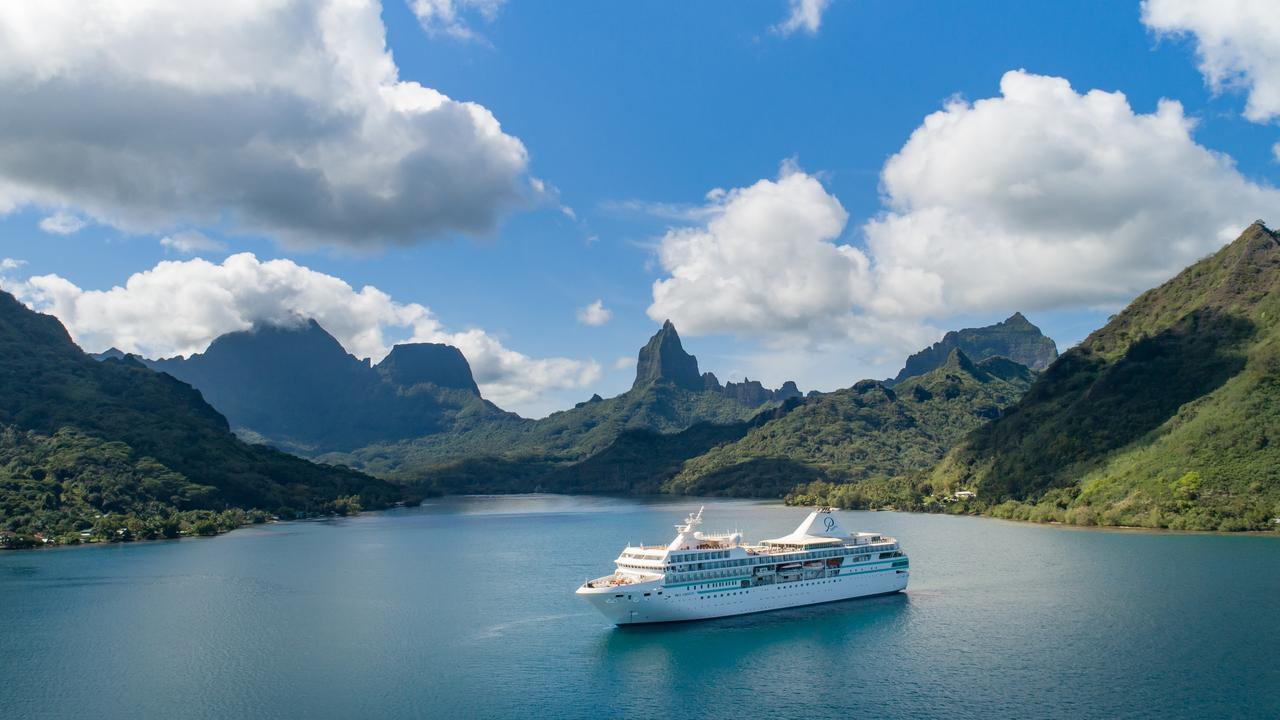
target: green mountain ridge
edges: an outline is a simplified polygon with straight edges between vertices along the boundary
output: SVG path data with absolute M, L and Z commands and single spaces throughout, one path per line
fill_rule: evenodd
M 1014 403 L 1031 384 L 1036 373 L 1002 357 L 974 363 L 960 349 L 953 349 L 941 367 L 892 387 L 874 380 L 863 380 L 849 388 L 808 398 L 803 404 L 784 416 L 751 429 L 741 440 L 721 445 L 685 463 L 680 473 L 662 487 L 664 491 L 684 494 L 743 495 L 779 498 L 799 484 L 816 480 L 880 484 L 929 468 L 966 432 L 1000 415 L 1002 409 Z
M 1232 243 L 1146 293 L 1050 366 L 1014 408 L 955 447 L 927 478 L 934 488 L 973 489 L 979 494 L 976 509 L 1010 517 L 1092 524 L 1231 530 L 1268 528 L 1280 507 L 1280 238 L 1257 222 Z
M 652 495 L 667 492 L 668 482 L 679 473 L 687 460 L 701 455 L 719 446 L 739 440 L 753 429 L 777 420 L 801 405 L 799 398 L 789 398 L 778 406 L 761 412 L 751 419 L 733 423 L 700 422 L 678 432 L 663 433 L 645 429 L 626 430 L 604 449 L 577 463 L 552 469 L 536 479 L 543 488 L 557 492 L 593 492 Z
M 905 475 L 929 468 L 965 432 L 998 415 L 1029 387 L 1036 373 L 1003 357 L 974 363 L 957 348 L 942 367 L 905 383 L 896 391 L 877 381 L 862 381 L 843 391 L 790 399 L 739 421 L 698 421 L 685 428 L 661 432 L 640 424 L 597 437 L 608 442 L 576 445 L 591 450 L 574 459 L 552 454 L 466 455 L 427 472 L 424 489 L 445 493 L 562 492 L 568 493 L 689 494 L 781 498 L 798 484 L 816 480 L 860 483 L 903 492 Z M 586 407 L 664 395 L 670 400 L 689 397 L 688 391 L 660 382 L 609 400 L 590 403 Z M 608 418 L 622 415 L 617 407 L 603 410 Z M 718 397 L 704 392 L 703 399 Z
M 401 489 L 347 468 L 316 465 L 271 448 L 249 445 L 234 437 L 225 418 L 206 403 L 195 388 L 147 368 L 132 358 L 96 361 L 79 349 L 57 319 L 30 311 L 9 294 L 0 292 L 0 503 L 0 529 L 25 533 L 40 532 L 58 536 L 92 527 L 99 513 L 130 513 L 150 516 L 195 510 L 222 511 L 243 508 L 310 513 L 329 512 L 350 506 L 383 507 L 403 497 Z

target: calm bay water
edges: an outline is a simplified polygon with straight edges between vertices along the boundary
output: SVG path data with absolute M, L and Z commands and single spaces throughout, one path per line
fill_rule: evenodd
M 1280 717 L 1280 538 L 1078 531 L 970 518 L 886 513 L 843 513 L 843 525 L 897 535 L 912 558 L 912 579 L 907 594 L 697 623 L 614 629 L 571 593 L 585 577 L 604 575 L 625 542 L 664 542 L 695 501 L 653 502 L 598 498 L 533 496 L 449 499 L 422 507 L 328 522 L 290 523 L 242 530 L 214 539 L 0 554 L 0 716 L 7 718 L 444 717 L 938 717 L 1137 718 Z M 708 501 L 706 529 L 742 528 L 752 540 L 786 533 L 802 519 L 805 511 L 761 503 Z

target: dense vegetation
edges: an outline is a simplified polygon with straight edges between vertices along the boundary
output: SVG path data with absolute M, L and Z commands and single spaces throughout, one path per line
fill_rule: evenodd
M 536 421 L 496 421 L 485 419 L 458 425 L 451 431 L 404 442 L 375 444 L 353 452 L 320 456 L 322 460 L 347 464 L 397 481 L 452 492 L 468 489 L 477 492 L 526 491 L 540 483 L 541 472 L 586 459 L 606 449 L 627 432 L 646 432 L 665 435 L 682 431 L 700 423 L 720 425 L 743 423 L 759 411 L 718 393 L 689 391 L 664 382 L 633 389 L 616 397 L 589 402 Z M 489 476 L 496 468 L 503 468 L 501 477 Z
M 901 382 L 909 377 L 921 375 L 942 366 L 953 350 L 960 349 L 971 359 L 978 362 L 995 357 L 1003 357 L 1035 370 L 1044 370 L 1058 355 L 1055 342 L 1041 333 L 1040 329 L 1028 321 L 1022 313 L 1018 312 L 1005 320 L 990 326 L 950 331 L 938 342 L 910 356 L 902 369 L 894 379 L 893 383 Z
M 791 398 L 778 407 L 763 411 L 750 420 L 726 424 L 701 422 L 680 432 L 660 433 L 645 429 L 630 430 L 623 433 L 604 450 L 580 462 L 557 468 L 539 479 L 542 485 L 560 492 L 596 492 L 638 494 L 656 494 L 669 491 L 669 483 L 683 468 L 686 461 L 699 456 L 717 447 L 739 440 L 753 429 L 777 420 L 803 404 L 798 398 Z
M 193 388 L 130 359 L 94 361 L 76 346 L 56 319 L 30 311 L 8 294 L 0 292 L 0 430 L 3 434 L 3 468 L 0 472 L 0 524 L 8 531 L 26 533 L 47 530 L 57 534 L 82 527 L 88 515 L 132 514 L 150 520 L 188 510 L 223 511 L 252 508 L 275 512 L 314 514 L 340 511 L 351 506 L 384 507 L 401 499 L 402 489 L 347 468 L 316 465 L 270 448 L 248 445 L 231 434 L 227 423 Z
M 104 441 L 67 427 L 50 436 L 6 427 L 0 429 L 0 547 L 27 547 L 45 543 L 69 544 L 91 541 L 118 541 L 177 537 L 181 535 L 211 535 L 250 523 L 263 523 L 272 516 L 262 509 L 194 509 L 217 506 L 215 487 L 196 484 L 150 457 L 137 457 L 125 443 Z M 344 515 L 361 510 L 359 496 L 338 496 L 327 510 Z M 293 518 L 302 510 L 277 507 L 272 511 Z
M 953 350 L 943 367 L 908 380 L 892 389 L 877 381 L 862 381 L 847 389 L 810 398 L 787 416 L 751 429 L 741 440 L 721 445 L 685 463 L 680 473 L 663 486 L 664 491 L 675 493 L 780 497 L 800 483 L 817 480 L 879 484 L 931 467 L 966 432 L 999 415 L 1002 408 L 1015 402 L 1031 383 L 1035 373 L 1020 365 L 998 357 L 975 365 L 959 350 Z
M 997 421 L 978 430 L 947 455 L 927 479 L 944 492 L 966 487 L 979 493 L 972 509 L 1006 517 L 1108 525 L 1234 530 L 1267 528 L 1280 513 L 1280 239 L 1257 223 L 1233 243 L 1144 295 L 1052 365 L 1018 404 Z
M 931 495 L 931 488 L 905 476 L 868 479 L 852 482 L 831 482 L 823 480 L 816 480 L 798 485 L 783 498 L 787 505 L 826 506 L 848 509 L 891 509 L 901 511 L 941 511 L 947 507 L 938 499 Z

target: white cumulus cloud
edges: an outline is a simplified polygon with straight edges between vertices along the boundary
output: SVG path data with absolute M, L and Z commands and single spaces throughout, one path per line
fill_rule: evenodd
M 861 228 L 865 244 L 841 243 L 848 215 L 817 178 L 785 165 L 779 178 L 714 195 L 706 207 L 713 217 L 704 224 L 672 229 L 662 239 L 657 253 L 665 276 L 654 283 L 650 317 L 671 319 L 687 335 L 724 333 L 770 340 L 799 336 L 818 346 L 841 337 L 881 355 L 916 349 L 936 332 L 932 325 L 962 315 L 1108 306 L 1123 303 L 1232 239 L 1250 222 L 1280 205 L 1280 190 L 1243 178 L 1229 158 L 1195 143 L 1193 125 L 1176 102 L 1162 101 L 1154 113 L 1136 113 L 1121 92 L 1075 92 L 1065 79 L 1012 71 L 1002 78 L 1000 96 L 970 103 L 957 100 L 925 118 L 901 150 L 888 160 L 881 175 L 884 210 Z
M 580 323 L 591 326 L 601 326 L 609 322 L 612 316 L 612 311 L 605 308 L 601 299 L 598 299 L 577 311 L 577 318 Z
M 601 376 L 598 363 L 564 358 L 533 358 L 509 348 L 481 329 L 449 330 L 428 308 L 417 303 L 400 303 L 372 285 L 357 290 L 342 280 L 283 259 L 262 261 L 247 252 L 230 256 L 219 264 L 200 259 L 161 262 L 151 269 L 131 275 L 124 285 L 105 290 L 86 290 L 55 274 L 6 281 L 4 286 L 33 308 L 57 316 L 83 348 L 94 353 L 112 346 L 150 358 L 202 352 L 213 339 L 228 332 L 247 329 L 258 323 L 286 324 L 313 317 L 355 356 L 381 360 L 395 342 L 432 342 L 452 344 L 464 353 L 485 396 L 507 409 L 542 408 L 542 396 L 553 391 L 585 387 Z
M 53 214 L 43 218 L 38 223 L 40 229 L 47 233 L 61 235 L 68 235 L 76 233 L 88 224 L 86 220 L 74 214 L 64 211 L 58 211 Z
M 0 4 L 0 97 L 23 112 L 0 112 L 0 213 L 24 206 L 65 207 L 129 232 L 165 232 L 227 219 L 235 231 L 266 235 L 294 245 L 369 245 L 412 242 L 449 233 L 489 233 L 505 212 L 539 197 L 527 175 L 528 155 L 520 140 L 503 132 L 494 114 L 477 103 L 457 101 L 401 76 L 387 45 L 378 0 L 244 0 L 172 2 L 161 0 L 46 0 Z
M 790 35 L 798 31 L 803 31 L 811 35 L 816 34 L 820 28 L 822 16 L 830 4 L 831 0 L 788 0 L 788 8 L 789 12 L 787 18 L 774 27 L 775 31 L 783 35 Z
M 817 179 L 785 162 L 777 180 L 761 180 L 749 187 L 711 194 L 704 212 L 712 218 L 703 225 L 671 229 L 662 239 L 658 249 L 659 262 L 668 276 L 653 283 L 653 302 L 646 312 L 655 320 L 672 319 L 681 331 L 689 334 L 728 333 L 751 335 L 804 332 L 848 317 L 854 305 L 867 300 L 869 263 L 865 255 L 853 246 L 834 242 L 846 225 L 848 213 Z
M 201 252 L 215 252 L 225 250 L 226 246 L 221 242 L 208 237 L 199 231 L 187 230 L 162 237 L 159 242 L 164 247 L 181 253 L 190 254 Z
M 429 34 L 443 33 L 460 39 L 469 40 L 480 39 L 468 20 L 468 15 L 475 14 L 487 23 L 492 21 L 506 0 L 410 0 L 410 6 L 425 31 Z
M 1142 22 L 1158 33 L 1168 35 L 1194 35 L 1200 70 L 1215 91 L 1238 88 L 1248 93 L 1244 116 L 1255 122 L 1275 121 L 1280 115 L 1280 44 L 1275 39 L 1280 36 L 1280 6 L 1273 0 L 1145 0 L 1142 4 Z
M 879 284 L 876 301 L 880 311 L 940 316 L 961 311 L 1063 308 L 1123 303 L 1237 236 L 1247 224 L 1280 205 L 1280 191 L 1243 178 L 1229 157 L 1198 145 L 1192 136 L 1194 125 L 1176 101 L 1162 100 L 1153 114 L 1136 113 L 1122 93 L 1093 90 L 1080 95 L 1063 79 L 1013 71 L 1001 78 L 1001 96 L 969 103 L 956 101 L 929 116 L 885 166 L 881 177 L 886 211 L 864 228 Z

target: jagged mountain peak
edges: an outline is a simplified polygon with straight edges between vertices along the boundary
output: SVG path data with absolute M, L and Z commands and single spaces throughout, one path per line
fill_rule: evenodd
M 742 382 L 728 382 L 722 385 L 713 372 L 700 373 L 697 358 L 684 350 L 677 330 L 671 320 L 667 320 L 640 351 L 637 366 L 636 376 L 632 389 L 639 390 L 659 384 L 666 384 L 694 392 L 708 392 L 727 396 L 751 407 L 802 395 L 793 381 L 787 381 L 779 391 L 765 388 L 761 382 L 744 377 Z
M 1039 330 L 1019 311 L 1015 311 L 1010 317 L 998 323 L 997 326 L 1014 327 Z
M 705 383 L 699 371 L 696 357 L 684 351 L 678 332 L 669 318 L 640 351 L 638 357 L 636 377 L 632 388 L 640 388 L 657 383 L 666 382 L 688 390 L 699 391 L 704 389 Z
M 942 366 L 943 369 L 958 370 L 977 376 L 980 372 L 971 359 L 960 348 L 956 347 L 951 350 Z

